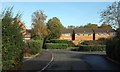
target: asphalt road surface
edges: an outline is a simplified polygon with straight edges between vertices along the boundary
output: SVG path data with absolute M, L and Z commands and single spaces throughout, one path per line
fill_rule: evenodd
M 119 70 L 120 66 L 119 64 L 114 63 L 106 58 L 104 55 L 105 55 L 105 52 L 78 52 L 74 51 L 62 50 L 49 50 L 49 53 L 50 51 L 53 55 L 54 59 L 53 62 L 44 70 L 49 72 L 52 71 L 50 72 L 57 71 L 68 72 L 72 71 L 75 72 L 73 71 L 80 72 L 96 72 L 101 71 L 99 72 L 106 71 L 104 72 L 109 71 L 110 71 L 114 72 L 113 71 L 115 72 Z

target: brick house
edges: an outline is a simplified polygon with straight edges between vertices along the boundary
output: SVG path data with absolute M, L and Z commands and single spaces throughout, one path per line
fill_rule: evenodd
M 24 23 L 19 20 L 17 20 L 17 21 L 19 25 L 19 27 L 20 25 L 22 29 L 21 32 L 23 36 L 26 34 L 26 27 Z
M 103 28 L 76 28 L 74 29 L 64 29 L 62 30 L 62 34 L 59 39 L 65 40 L 63 39 L 70 40 L 80 41 L 89 40 L 97 40 L 101 38 L 110 38 L 116 35 L 114 34 L 116 33 L 115 30 L 111 29 Z
M 68 40 L 72 40 L 72 36 L 73 30 L 71 29 L 64 29 L 63 28 L 62 33 L 59 39 L 61 40 L 65 40 L 63 39 Z
M 116 33 L 115 30 L 111 29 L 106 29 L 108 28 L 104 29 L 106 28 L 94 28 L 93 31 L 94 29 L 95 39 L 96 40 L 97 40 L 101 38 L 109 38 L 114 37 Z
M 74 30 L 75 36 L 75 40 L 80 41 L 89 40 L 93 40 L 93 29 L 91 28 L 75 28 Z
M 31 29 L 26 29 L 26 35 L 24 37 L 25 40 L 30 40 L 31 38 Z

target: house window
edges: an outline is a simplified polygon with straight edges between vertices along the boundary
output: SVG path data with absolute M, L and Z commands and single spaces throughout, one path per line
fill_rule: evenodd
M 80 33 L 77 33 L 78 36 L 80 36 Z
M 88 33 L 88 36 L 91 36 L 91 33 Z
M 29 35 L 31 35 L 31 33 L 26 34 Z
M 115 36 L 115 33 L 110 33 L 111 36 Z
M 66 33 L 66 36 L 70 36 L 70 33 Z
M 84 34 L 83 35 L 84 37 Z
M 101 36 L 101 33 L 98 33 L 99 36 Z
M 107 36 L 107 33 L 104 33 L 105 36 Z

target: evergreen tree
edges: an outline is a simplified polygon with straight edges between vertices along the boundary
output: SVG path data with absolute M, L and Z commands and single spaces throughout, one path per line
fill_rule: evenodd
M 22 36 L 23 37 L 21 33 L 22 28 L 19 26 L 19 22 L 17 20 L 19 19 L 20 21 L 20 16 L 22 15 L 18 14 L 14 17 L 13 16 L 12 10 L 13 8 L 14 7 L 10 8 L 9 8 L 3 11 L 1 14 L 3 16 L 2 23 L 2 60 L 3 68 L 2 66 L 3 70 L 4 70 L 8 69 L 20 63 L 23 57 L 23 52 L 24 44 L 23 40 Z

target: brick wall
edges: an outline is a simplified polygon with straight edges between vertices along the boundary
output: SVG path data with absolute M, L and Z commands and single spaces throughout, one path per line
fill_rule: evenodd
M 75 40 L 79 41 L 88 40 L 93 40 L 93 34 L 92 34 L 88 36 L 88 34 L 83 34 L 85 35 L 81 34 L 79 35 L 75 34 Z
M 59 39 L 64 40 L 64 39 L 68 40 L 72 40 L 72 36 L 70 35 L 71 36 L 66 36 L 66 34 L 62 34 Z
M 109 34 L 100 33 L 102 34 L 100 36 L 97 32 L 95 35 L 95 40 L 97 40 L 101 38 L 110 38 L 112 36 Z

